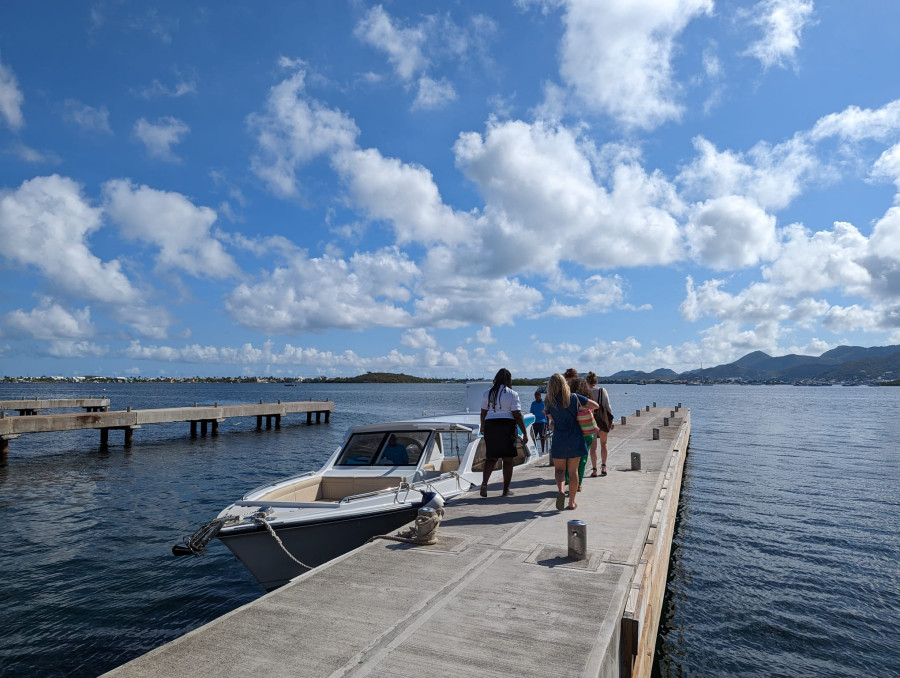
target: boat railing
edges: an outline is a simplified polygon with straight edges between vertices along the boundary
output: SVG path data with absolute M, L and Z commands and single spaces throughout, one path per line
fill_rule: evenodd
M 460 474 L 455 471 L 449 471 L 437 477 L 426 480 L 410 481 L 406 479 L 402 480 L 398 486 L 352 495 L 343 498 L 338 502 L 341 504 L 390 493 L 398 493 L 404 490 L 423 492 L 429 489 L 431 485 L 439 481 L 456 478 L 458 485 L 460 480 L 465 480 Z
M 395 486 L 353 495 L 349 495 L 340 499 L 338 503 L 343 504 L 362 499 L 378 496 L 383 494 L 398 493 L 401 491 L 414 489 L 412 485 L 404 480 Z

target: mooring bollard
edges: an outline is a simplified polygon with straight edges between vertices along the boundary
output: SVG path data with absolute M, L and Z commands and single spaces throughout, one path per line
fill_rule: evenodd
M 581 520 L 571 520 L 567 522 L 568 544 L 568 557 L 575 560 L 582 560 L 586 558 L 587 552 L 587 548 L 586 523 Z
M 652 431 L 652 439 L 655 440 L 659 440 L 660 438 L 660 433 L 659 428 L 653 428 Z
M 669 417 L 664 417 L 663 421 L 663 425 L 665 426 L 669 426 Z
M 635 412 L 635 416 L 638 417 L 642 416 L 641 415 L 641 410 L 639 409 L 638 408 Z
M 626 425 L 626 417 L 623 415 L 621 418 L 621 425 Z
M 650 406 L 648 405 L 646 406 L 645 407 L 645 411 L 648 412 L 650 411 Z
M 639 452 L 631 452 L 631 470 L 636 471 L 641 470 L 641 456 Z
M 655 409 L 657 406 L 657 404 L 655 400 L 652 404 L 652 405 Z

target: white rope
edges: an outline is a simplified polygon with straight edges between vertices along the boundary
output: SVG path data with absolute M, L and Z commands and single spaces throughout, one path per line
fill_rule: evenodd
M 275 532 L 271 525 L 269 524 L 264 515 L 257 513 L 250 517 L 258 524 L 264 526 L 269 533 L 274 539 L 284 552 L 292 561 L 308 570 L 314 569 L 296 558 L 287 550 L 282 541 Z
M 420 545 L 432 545 L 437 543 L 437 538 L 436 533 L 441 520 L 444 514 L 444 508 L 432 509 L 431 515 L 426 516 L 420 513 L 411 527 L 404 531 L 399 532 L 396 536 L 388 535 L 378 535 L 374 536 L 368 540 L 370 542 L 378 539 L 382 539 Z

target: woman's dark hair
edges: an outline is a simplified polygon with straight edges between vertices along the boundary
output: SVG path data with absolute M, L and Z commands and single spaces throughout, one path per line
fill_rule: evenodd
M 503 388 L 511 388 L 511 374 L 507 368 L 501 368 L 495 375 L 492 386 L 489 392 L 488 399 L 488 404 L 490 409 L 496 409 L 499 402 L 499 397 L 502 392 Z
M 571 393 L 573 393 L 584 396 L 590 399 L 590 392 L 588 384 L 585 380 L 578 378 L 573 380 L 570 387 Z

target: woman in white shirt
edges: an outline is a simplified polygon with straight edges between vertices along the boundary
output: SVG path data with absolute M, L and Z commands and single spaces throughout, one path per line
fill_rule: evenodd
M 522 432 L 523 443 L 527 443 L 527 436 L 518 393 L 511 389 L 511 373 L 506 368 L 501 368 L 494 377 L 492 387 L 483 394 L 481 410 L 481 428 L 485 442 L 485 459 L 483 471 L 483 480 L 480 490 L 480 495 L 486 498 L 488 481 L 498 459 L 506 458 L 502 465 L 503 479 L 503 496 L 509 496 L 513 494 L 510 490 L 513 466 L 512 459 L 516 456 L 517 426 Z

